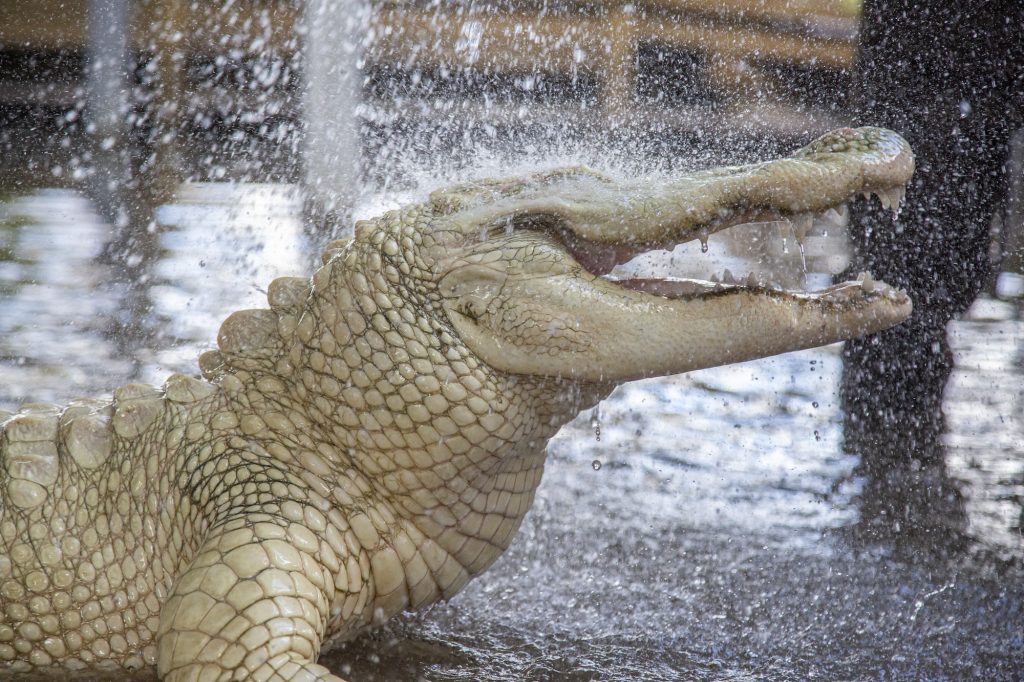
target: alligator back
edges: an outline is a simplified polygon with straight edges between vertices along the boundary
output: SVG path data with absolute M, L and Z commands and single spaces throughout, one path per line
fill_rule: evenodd
M 76 400 L 63 408 L 48 404 L 25 404 L 18 413 L 0 413 L 0 662 L 16 672 L 57 662 L 73 669 L 106 663 L 132 668 L 154 663 L 159 610 L 179 565 L 191 556 L 192 534 L 181 532 L 198 514 L 177 492 L 167 442 L 186 429 L 171 426 L 185 423 L 190 404 L 211 394 L 215 386 L 176 374 L 160 389 L 133 383 L 115 390 L 112 400 Z

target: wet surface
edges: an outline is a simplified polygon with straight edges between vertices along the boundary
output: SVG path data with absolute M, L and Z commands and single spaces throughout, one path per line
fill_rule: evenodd
M 858 474 L 859 457 L 843 452 L 839 351 L 832 347 L 621 387 L 593 413 L 583 414 L 552 441 L 547 470 L 533 510 L 508 553 L 449 603 L 398 620 L 325 656 L 328 665 L 355 680 L 968 680 L 1024 680 L 1024 327 L 1017 302 L 984 299 L 949 329 L 957 364 L 944 404 L 949 428 L 944 466 L 917 468 L 868 479 Z M 153 231 L 158 247 L 130 291 L 101 256 L 112 231 L 83 198 L 67 191 L 47 190 L 0 198 L 0 410 L 27 400 L 65 401 L 76 396 L 100 394 L 127 380 L 159 383 L 171 371 L 193 372 L 198 351 L 211 346 L 219 322 L 232 310 L 263 305 L 263 288 L 276 275 L 309 273 L 314 259 L 301 230 L 298 198 L 285 186 L 186 185 L 174 203 L 157 210 Z M 914 528 L 878 521 L 894 501 L 913 510 Z M 111 332 L 126 327 L 150 329 L 140 342 Z M 145 306 L 124 306 L 128 295 Z

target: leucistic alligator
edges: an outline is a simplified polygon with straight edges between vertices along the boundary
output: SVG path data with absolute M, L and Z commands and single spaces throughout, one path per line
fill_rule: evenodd
M 316 661 L 322 648 L 401 612 L 450 598 L 508 548 L 541 480 L 547 440 L 565 423 L 625 381 L 719 365 L 833 342 L 893 326 L 910 314 L 907 295 L 869 277 L 810 293 L 777 290 L 754 283 L 608 278 L 613 267 L 649 250 L 665 249 L 744 222 L 789 219 L 800 229 L 809 214 L 827 211 L 866 191 L 897 205 L 914 166 L 910 147 L 890 130 L 840 129 L 777 161 L 698 172 L 666 180 L 617 180 L 579 167 L 463 184 L 434 192 L 426 201 L 356 224 L 354 239 L 330 244 L 313 279 L 281 278 L 268 286 L 269 309 L 236 311 L 220 327 L 217 349 L 200 356 L 201 377 L 172 375 L 161 388 L 135 384 L 115 388 L 111 399 L 73 401 L 69 405 L 25 404 L 17 414 L 3 414 L 0 444 L 0 675 L 93 667 L 155 668 L 167 682 L 227 680 L 340 680 Z

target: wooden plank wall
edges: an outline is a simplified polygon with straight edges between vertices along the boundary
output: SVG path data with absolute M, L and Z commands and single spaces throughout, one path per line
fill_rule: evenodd
M 746 127 L 781 133 L 802 133 L 843 122 L 838 92 L 799 97 L 798 89 L 838 90 L 855 59 L 859 0 L 582 0 L 374 1 L 372 25 L 367 28 L 364 67 L 368 116 L 393 120 L 430 114 L 415 100 L 436 97 L 471 99 L 479 95 L 452 76 L 464 72 L 512 82 L 500 103 L 465 109 L 478 116 L 512 120 L 524 107 L 560 119 L 566 106 L 595 123 L 617 123 L 654 115 L 663 125 L 683 128 L 708 125 L 704 110 L 714 107 L 716 124 L 722 128 Z M 136 0 L 130 44 L 139 61 L 139 78 L 153 81 L 157 116 L 187 125 L 258 125 L 261 118 L 299 119 L 296 93 L 301 86 L 301 0 L 226 0 L 198 3 L 185 0 Z M 7 64 L 30 53 L 71 56 L 66 74 L 51 78 L 0 69 L 0 105 L 20 102 L 63 109 L 80 105 L 86 34 L 86 0 L 0 0 L 0 54 Z M 521 77 L 533 74 L 549 79 L 554 96 L 542 101 L 530 94 Z M 582 92 L 559 101 L 560 89 L 581 83 Z M 426 79 L 435 82 L 435 90 L 408 86 Z

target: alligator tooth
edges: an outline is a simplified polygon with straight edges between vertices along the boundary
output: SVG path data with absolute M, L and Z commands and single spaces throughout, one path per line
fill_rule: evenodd
M 750 288 L 754 288 L 760 286 L 760 284 L 754 272 L 750 272 L 746 279 L 746 286 Z
M 726 268 L 723 273 L 722 278 L 722 282 L 726 284 L 734 285 L 737 283 L 733 275 L 730 270 Z
M 718 284 L 720 281 L 719 276 L 716 274 L 712 274 L 710 277 L 710 281 L 713 283 Z
M 878 190 L 876 193 L 883 209 L 892 209 L 892 203 L 890 195 L 888 191 L 884 190 Z
M 792 221 L 795 238 L 798 244 L 803 242 L 813 223 L 813 215 L 809 213 L 795 215 Z
M 890 190 L 890 196 L 894 217 L 898 217 L 900 211 L 906 195 L 906 189 L 904 185 Z
M 869 191 L 864 191 L 860 193 L 864 200 L 870 200 L 871 196 L 871 192 Z
M 842 227 L 845 223 L 845 216 L 840 212 L 839 208 L 845 209 L 845 203 L 839 207 L 830 208 L 821 216 L 824 221 L 836 227 Z
M 877 282 L 874 280 L 869 272 L 861 272 L 858 278 L 863 291 L 869 293 L 875 291 Z

